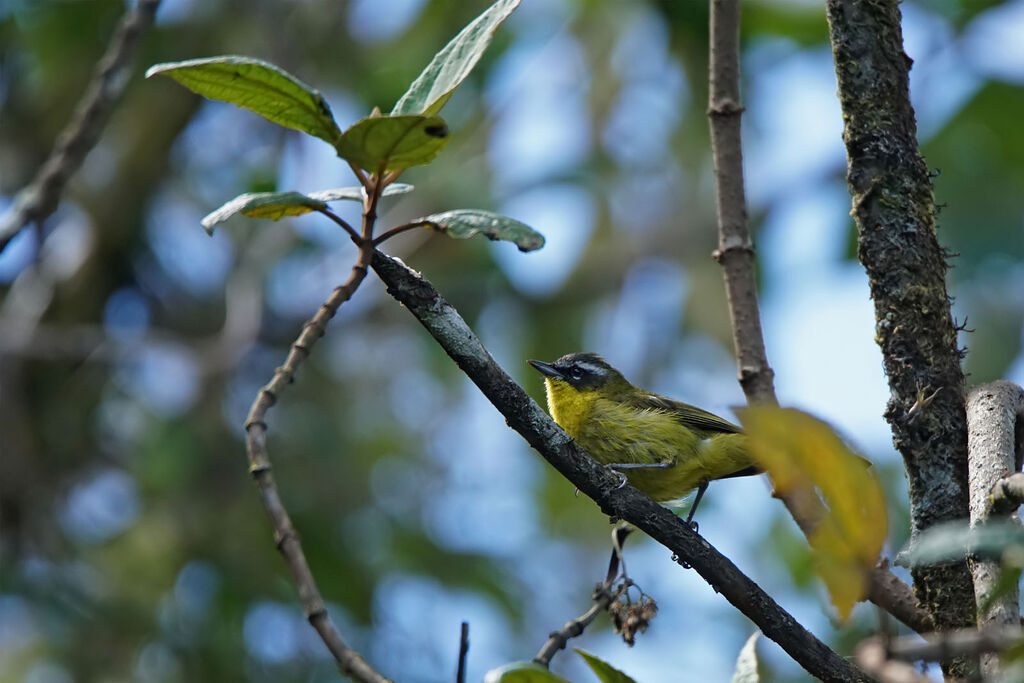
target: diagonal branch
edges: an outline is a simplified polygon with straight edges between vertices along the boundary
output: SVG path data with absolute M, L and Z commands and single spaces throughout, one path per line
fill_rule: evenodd
M 729 560 L 691 530 L 679 517 L 630 485 L 619 489 L 620 481 L 580 449 L 525 392 L 496 363 L 457 311 L 445 301 L 432 285 L 398 260 L 375 251 L 371 266 L 387 286 L 388 292 L 413 314 L 506 419 L 507 423 L 578 489 L 593 499 L 605 513 L 634 524 L 690 565 L 718 592 L 752 621 L 812 675 L 831 681 L 865 681 L 870 679 L 809 632 Z
M 755 270 L 756 256 L 748 225 L 745 196 L 741 136 L 741 104 L 739 70 L 739 0 L 711 0 L 709 72 L 709 115 L 716 187 L 719 243 L 714 255 L 723 270 L 741 385 L 749 403 L 777 403 L 773 383 L 774 373 L 767 360 L 759 311 Z M 909 586 L 890 572 L 884 561 L 871 572 L 867 598 L 918 632 L 930 631 L 933 627 L 929 615 L 919 607 Z M 825 510 L 813 491 L 794 490 L 783 497 L 783 502 L 805 535 L 809 537 L 820 522 Z
M 139 0 L 138 5 L 123 18 L 103 56 L 97 64 L 96 71 L 71 120 L 58 137 L 53 150 L 33 181 L 18 194 L 11 209 L 0 218 L 0 253 L 20 230 L 30 223 L 38 223 L 46 219 L 57 207 L 66 184 L 98 141 L 113 108 L 128 84 L 131 61 L 143 33 L 153 22 L 160 0 Z

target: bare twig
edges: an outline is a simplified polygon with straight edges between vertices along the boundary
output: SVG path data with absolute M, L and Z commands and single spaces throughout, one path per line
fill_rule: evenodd
M 469 626 L 468 622 L 462 622 L 460 632 L 460 645 L 458 659 L 458 664 L 456 678 L 456 683 L 465 683 L 466 671 L 466 663 L 469 646 Z
M 776 403 L 773 381 L 774 374 L 767 360 L 757 300 L 754 250 L 747 222 L 740 133 L 742 107 L 740 103 L 739 72 L 739 0 L 711 0 L 709 76 L 709 113 L 717 195 L 719 245 L 714 255 L 723 268 L 739 369 L 739 380 L 749 402 Z
M 748 225 L 745 198 L 740 127 L 742 111 L 739 80 L 739 0 L 711 0 L 709 74 L 709 114 L 716 184 L 719 244 L 714 256 L 722 267 L 725 280 L 740 382 L 749 403 L 777 403 L 773 383 L 774 373 L 767 360 L 758 305 L 755 269 L 755 252 Z M 870 577 L 868 598 L 917 631 L 931 630 L 931 621 L 926 613 L 917 606 L 911 588 L 882 565 Z M 794 489 L 780 497 L 805 535 L 811 536 L 824 516 L 824 507 L 812 489 Z
M 598 503 L 604 513 L 632 523 L 693 567 L 717 591 L 758 626 L 811 674 L 825 680 L 848 681 L 869 680 L 861 672 L 810 633 L 755 583 L 670 511 L 631 486 L 619 488 L 620 480 L 587 455 L 496 363 L 466 323 L 429 282 L 397 260 L 376 251 L 371 265 L 387 286 L 389 292 L 415 316 L 506 419 L 507 423 L 578 489 Z
M 629 583 L 625 581 L 613 590 L 611 582 L 607 581 L 597 585 L 593 597 L 593 604 L 585 613 L 578 617 L 569 621 L 559 629 L 549 634 L 549 638 L 534 658 L 534 662 L 548 668 L 551 660 L 556 653 L 565 648 L 569 640 L 582 634 L 586 627 L 602 612 L 607 610 L 629 587 Z
M 389 680 L 376 671 L 356 652 L 346 645 L 328 618 L 325 606 L 301 546 L 297 533 L 281 499 L 274 480 L 266 447 L 266 414 L 288 384 L 292 382 L 299 365 L 310 354 L 312 347 L 325 332 L 327 324 L 342 304 L 350 298 L 367 274 L 367 267 L 373 253 L 371 240 L 380 190 L 374 183 L 364 203 L 363 227 L 358 259 L 346 283 L 336 288 L 314 316 L 305 324 L 301 333 L 292 346 L 284 364 L 275 370 L 274 378 L 260 390 L 249 412 L 245 426 L 249 467 L 274 529 L 276 543 L 290 570 L 305 614 L 334 657 L 342 673 L 359 681 L 371 683 L 383 683 Z
M 1018 454 L 1016 434 L 1024 405 L 1024 390 L 1014 383 L 1003 380 L 978 387 L 971 392 L 967 400 L 968 451 L 971 527 L 981 524 L 991 517 L 991 493 L 1006 474 L 1017 470 Z M 999 583 L 1002 572 L 999 562 L 977 558 L 971 565 L 978 616 L 978 627 L 1020 625 L 1019 590 L 1016 585 L 999 598 L 993 601 L 992 596 Z M 988 652 L 981 657 L 982 674 L 991 677 L 997 677 L 1001 668 L 998 656 Z M 1011 516 L 1012 521 L 1019 525 L 1019 520 Z
M 0 252 L 4 249 L 13 237 L 29 223 L 43 221 L 56 209 L 68 180 L 75 172 L 98 141 L 112 110 L 128 83 L 132 59 L 142 34 L 152 23 L 161 0 L 139 0 L 135 8 L 126 14 L 119 25 L 106 51 L 97 64 L 95 73 L 79 103 L 71 120 L 58 137 L 53 150 L 32 182 L 18 193 L 13 205 L 0 220 Z

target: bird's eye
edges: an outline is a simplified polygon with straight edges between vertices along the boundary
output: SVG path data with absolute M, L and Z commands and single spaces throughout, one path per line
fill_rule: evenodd
M 582 378 L 583 374 L 582 370 L 577 367 L 573 367 L 570 371 L 570 377 L 575 380 L 579 380 Z

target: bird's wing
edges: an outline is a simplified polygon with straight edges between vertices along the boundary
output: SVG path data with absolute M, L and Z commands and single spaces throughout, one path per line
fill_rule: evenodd
M 655 394 L 645 394 L 629 400 L 636 407 L 642 409 L 656 410 L 671 413 L 676 420 L 688 428 L 706 432 L 731 434 L 743 432 L 740 427 L 711 413 L 691 405 L 687 404 Z

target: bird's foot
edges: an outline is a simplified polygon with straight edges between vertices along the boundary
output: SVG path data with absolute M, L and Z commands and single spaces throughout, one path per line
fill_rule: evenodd
M 622 488 L 626 485 L 628 481 L 628 477 L 622 472 L 617 469 L 615 469 L 615 465 L 605 465 L 605 469 L 611 473 L 615 474 L 619 478 L 619 482 L 613 490 L 618 490 Z

